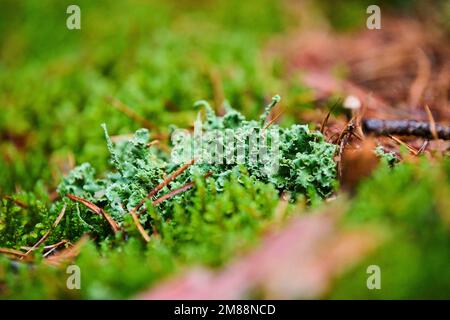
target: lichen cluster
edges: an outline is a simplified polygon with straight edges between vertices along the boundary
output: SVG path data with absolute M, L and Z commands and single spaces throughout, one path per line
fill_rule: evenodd
M 250 162 L 249 151 L 241 164 L 234 163 L 212 164 L 200 161 L 195 163 L 160 191 L 160 196 L 206 175 L 214 182 L 209 191 L 220 192 L 232 174 L 248 174 L 251 179 L 272 185 L 280 192 L 290 192 L 294 200 L 300 194 L 310 197 L 317 195 L 325 197 L 331 193 L 335 184 L 335 164 L 333 160 L 335 146 L 326 142 L 320 133 L 310 131 L 307 125 L 294 125 L 285 129 L 275 124 L 269 129 L 279 132 L 279 151 L 276 155 L 280 159 L 270 159 L 279 162 L 279 169 L 269 173 L 262 162 Z M 105 134 L 112 164 L 114 170 L 107 173 L 104 178 L 96 178 L 94 169 L 89 163 L 84 163 L 73 170 L 63 180 L 57 190 L 62 197 L 68 194 L 73 194 L 106 209 L 118 223 L 122 223 L 125 215 L 147 197 L 148 192 L 164 181 L 167 176 L 181 165 L 175 161 L 183 149 L 174 149 L 171 156 L 161 151 L 157 146 L 150 144 L 150 132 L 145 129 L 137 130 L 132 139 L 113 144 L 104 125 Z M 267 130 L 265 120 L 270 108 L 263 114 L 260 121 L 248 120 L 236 110 L 229 108 L 224 116 L 217 116 L 207 104 L 206 109 L 206 117 L 202 124 L 205 137 L 213 130 L 224 133 L 230 129 L 243 133 L 253 130 Z M 157 208 L 162 216 L 169 217 L 174 203 L 179 203 L 189 198 L 191 192 L 185 191 L 167 200 Z M 238 136 L 236 140 L 240 142 L 249 150 L 249 140 Z M 144 214 L 141 219 L 145 222 L 146 218 Z

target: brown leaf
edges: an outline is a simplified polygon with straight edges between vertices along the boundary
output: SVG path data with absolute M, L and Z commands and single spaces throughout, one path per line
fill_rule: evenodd
M 355 149 L 346 148 L 342 155 L 341 165 L 342 169 L 342 173 L 340 180 L 343 189 L 353 192 L 361 180 L 369 176 L 377 166 L 379 160 L 374 152 L 375 148 L 375 142 L 367 137 L 362 143 L 359 148 Z

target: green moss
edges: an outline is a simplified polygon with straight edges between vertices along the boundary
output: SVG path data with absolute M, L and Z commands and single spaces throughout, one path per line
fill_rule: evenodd
M 128 297 L 151 285 L 156 281 L 186 265 L 203 264 L 214 266 L 220 266 L 237 252 L 242 252 L 257 244 L 263 231 L 271 224 L 271 219 L 278 201 L 278 193 L 272 186 L 256 181 L 243 172 L 237 171 L 231 175 L 222 192 L 209 192 L 215 188 L 211 180 L 208 184 L 199 178 L 197 187 L 189 192 L 189 197 L 184 197 L 173 205 L 166 204 L 165 209 L 171 208 L 170 220 L 162 216 L 158 208 L 152 208 L 149 212 L 153 234 L 149 244 L 144 246 L 139 234 L 134 228 L 130 219 L 124 219 L 124 225 L 129 231 L 128 240 L 109 238 L 94 246 L 93 242 L 82 248 L 80 256 L 75 261 L 82 271 L 82 288 L 79 292 L 66 289 L 64 268 L 51 268 L 38 262 L 31 267 L 24 264 L 17 264 L 18 272 L 13 272 L 11 261 L 1 258 L 0 263 L 0 281 L 8 288 L 0 292 L 1 296 L 7 298 L 57 298 L 119 298 Z
M 444 159 L 443 163 L 431 163 L 422 158 L 419 164 L 402 163 L 392 168 L 383 165 L 359 190 L 346 217 L 348 225 L 352 226 L 367 222 L 376 225 L 387 233 L 385 242 L 379 249 L 356 268 L 349 271 L 337 284 L 331 295 L 332 298 L 426 299 L 435 298 L 449 298 L 450 280 L 448 273 L 450 266 L 450 240 L 447 200 L 450 194 L 450 159 Z M 366 286 L 367 275 L 366 268 L 370 265 L 378 265 L 381 269 L 381 290 L 368 290 Z

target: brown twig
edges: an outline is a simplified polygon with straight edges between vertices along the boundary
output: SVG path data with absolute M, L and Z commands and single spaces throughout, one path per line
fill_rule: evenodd
M 51 246 L 47 246 L 50 247 L 49 250 L 42 256 L 45 258 L 47 257 L 59 247 L 64 244 L 68 244 L 71 247 L 75 246 L 67 240 L 63 240 Z
M 363 130 L 367 133 L 372 133 L 376 135 L 382 135 L 386 136 L 388 135 L 413 136 L 422 137 L 428 139 L 434 139 L 431 127 L 432 126 L 429 122 L 410 120 L 390 120 L 370 119 L 366 119 L 362 121 Z M 450 126 L 435 124 L 435 129 L 439 139 L 450 140 Z
M 143 227 L 138 218 L 135 212 L 131 211 L 130 214 L 132 216 L 134 224 L 143 237 L 146 242 L 148 242 L 150 241 L 150 237 L 149 236 Z M 121 206 L 123 210 L 126 210 L 126 208 L 122 202 L 121 205 Z
M 189 189 L 195 185 L 195 182 L 193 181 L 186 184 L 179 188 L 172 191 L 167 194 L 164 195 L 152 202 L 152 205 L 157 205 L 170 198 Z M 212 172 L 209 172 L 203 177 L 206 178 L 212 175 Z
M 192 159 L 192 160 L 184 165 L 178 169 L 165 179 L 153 189 L 149 192 L 146 198 L 142 199 L 140 203 L 134 208 L 133 208 L 131 212 L 136 213 L 139 215 L 138 211 L 144 204 L 147 200 L 147 199 L 151 199 L 154 196 L 162 189 L 188 168 L 195 163 L 195 159 Z
M 0 248 L 0 253 L 6 254 L 8 255 L 12 255 L 21 258 L 27 258 L 27 255 L 24 253 L 17 250 L 6 248 Z
M 193 159 L 178 169 L 174 172 L 162 182 L 151 191 L 149 192 L 148 197 L 149 198 L 153 197 L 158 192 L 172 181 L 178 176 L 195 163 L 195 159 Z
M 28 205 L 25 203 L 17 199 L 12 198 L 14 197 L 9 196 L 5 196 L 5 199 L 12 201 L 17 205 L 20 207 L 24 209 L 28 208 Z
M 56 243 L 51 245 L 47 245 L 43 247 L 44 249 L 44 251 L 52 249 L 66 243 L 72 244 L 67 240 L 62 240 Z M 21 249 L 24 250 L 28 251 L 28 250 L 33 247 L 27 246 L 22 246 Z
M 67 244 L 70 246 L 73 246 L 73 244 L 67 240 L 64 239 L 54 244 L 50 245 L 44 246 L 44 251 L 46 251 L 46 252 L 43 256 L 44 258 L 51 254 L 51 253 L 62 245 Z M 24 250 L 29 250 L 33 247 L 26 246 L 22 246 L 21 249 Z
M 134 211 L 132 210 L 131 209 L 130 213 L 137 228 L 140 233 L 146 242 L 149 242 L 150 240 L 150 236 L 149 236 L 140 222 L 138 217 Z
M 103 217 L 109 224 L 114 232 L 115 233 L 116 233 L 121 230 L 120 229 L 120 228 L 116 221 L 111 218 L 103 209 L 88 201 L 82 198 L 76 196 L 72 194 L 67 194 L 69 195 L 66 195 L 69 199 L 80 202 L 93 212 Z
M 142 199 L 139 204 L 130 211 L 130 213 L 137 228 L 143 237 L 146 242 L 150 242 L 150 237 L 145 230 L 141 224 L 138 217 L 139 215 L 139 209 L 144 205 L 147 200 L 152 198 L 155 195 L 163 188 L 173 180 L 195 162 L 194 158 L 188 163 L 184 165 L 178 169 L 174 172 L 162 182 L 149 192 L 146 198 Z

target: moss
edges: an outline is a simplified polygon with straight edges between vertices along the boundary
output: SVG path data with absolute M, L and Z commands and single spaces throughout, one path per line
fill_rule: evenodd
M 432 163 L 422 158 L 418 164 L 402 163 L 392 168 L 383 166 L 365 183 L 361 186 L 346 217 L 348 226 L 370 223 L 379 227 L 388 235 L 384 244 L 372 255 L 338 281 L 330 297 L 335 298 L 416 299 L 449 298 L 450 278 L 447 271 L 450 266 L 448 210 L 446 202 L 450 193 L 450 180 L 449 159 L 444 159 L 442 163 Z M 381 290 L 368 290 L 365 284 L 368 276 L 366 267 L 373 264 L 381 267 Z

